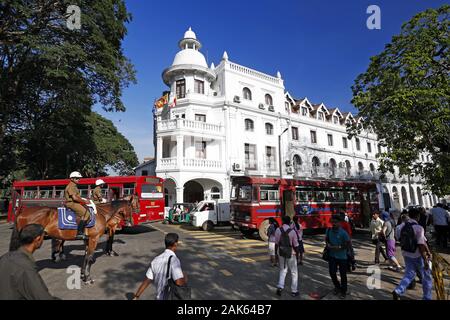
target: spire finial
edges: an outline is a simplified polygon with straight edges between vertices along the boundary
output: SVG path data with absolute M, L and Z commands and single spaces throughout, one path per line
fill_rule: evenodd
M 226 61 L 228 61 L 229 58 L 227 53 L 228 52 L 224 51 L 223 58 L 222 59 Z

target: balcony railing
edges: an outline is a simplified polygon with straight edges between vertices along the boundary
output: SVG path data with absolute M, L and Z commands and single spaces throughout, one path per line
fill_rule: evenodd
M 215 160 L 201 159 L 189 159 L 183 158 L 180 164 L 177 158 L 164 158 L 159 161 L 158 165 L 157 170 L 176 170 L 193 168 L 206 169 L 222 169 L 223 167 L 222 161 Z
M 330 167 L 314 166 L 307 166 L 304 165 L 300 166 L 294 167 L 294 177 L 301 178 L 311 178 L 334 179 L 342 179 L 340 180 L 348 179 L 371 180 L 379 180 L 381 175 L 381 174 L 377 172 L 367 171 L 357 171 L 345 168 Z
M 223 126 L 199 121 L 194 121 L 183 119 L 175 119 L 173 120 L 169 120 L 159 121 L 157 125 L 158 131 L 168 131 L 184 129 L 187 130 L 193 130 L 202 133 L 208 133 L 223 134 Z

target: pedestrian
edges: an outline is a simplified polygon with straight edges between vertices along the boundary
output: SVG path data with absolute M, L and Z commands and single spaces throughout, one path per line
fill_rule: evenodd
M 434 228 L 436 235 L 436 246 L 442 246 L 443 248 L 447 248 L 448 234 L 448 229 L 450 218 L 450 213 L 443 208 L 443 204 L 438 203 L 435 208 L 431 209 L 432 219 Z
M 279 276 L 279 280 L 276 293 L 280 297 L 285 284 L 285 279 L 289 268 L 292 278 L 291 289 L 291 294 L 294 298 L 299 295 L 298 288 L 298 279 L 297 260 L 296 255 L 298 251 L 298 245 L 299 247 L 297 236 L 294 230 L 290 228 L 291 218 L 288 216 L 282 216 L 282 226 L 276 230 L 275 236 L 276 248 L 279 258 L 279 265 L 280 271 Z
M 392 293 L 394 300 L 399 300 L 400 298 L 405 292 L 410 283 L 414 281 L 417 270 L 421 275 L 422 280 L 423 300 L 432 300 L 432 287 L 431 264 L 431 253 L 427 245 L 423 227 L 420 226 L 417 221 L 421 215 L 417 208 L 411 208 L 408 213 L 410 220 L 399 226 L 397 236 L 401 243 L 402 253 L 405 263 L 405 273 L 403 278 L 399 284 Z
M 346 231 L 349 236 L 350 240 L 350 244 L 348 248 L 347 256 L 348 262 L 348 272 L 355 271 L 356 269 L 356 263 L 354 249 L 352 243 L 352 229 L 350 224 L 350 220 L 349 220 L 347 215 L 346 212 L 342 211 L 340 213 L 340 225 L 343 230 Z
M 37 270 L 33 254 L 36 250 L 40 248 L 44 239 L 44 229 L 41 225 L 35 224 L 31 224 L 24 227 L 19 234 L 19 239 L 21 246 L 18 250 L 9 252 L 4 255 L 0 258 L 0 300 L 52 300 L 57 299 L 50 294 L 47 287 Z
M 169 275 L 175 283 L 176 285 L 181 286 L 186 285 L 187 281 L 187 276 L 183 272 L 181 268 L 181 264 L 179 259 L 175 253 L 178 247 L 178 234 L 174 233 L 170 233 L 165 236 L 165 251 L 161 254 L 154 258 L 146 274 L 146 277 L 134 295 L 133 301 L 139 299 L 142 294 L 149 285 L 154 282 L 156 286 L 156 300 L 164 300 L 164 290 L 167 284 L 167 271 L 170 267 Z
M 370 225 L 370 229 L 372 237 L 372 243 L 376 246 L 375 255 L 375 264 L 379 264 L 380 263 L 379 259 L 380 253 L 381 253 L 385 260 L 386 262 L 387 258 L 384 248 L 382 246 L 384 238 L 380 237 L 380 232 L 382 231 L 383 223 L 379 216 L 379 212 L 374 212 L 372 216 L 372 220 Z
M 274 267 L 278 265 L 278 261 L 276 253 L 276 246 L 275 235 L 276 231 L 279 227 L 279 226 L 276 220 L 272 217 L 270 218 L 269 219 L 269 226 L 267 231 L 268 241 L 268 247 L 271 265 Z
M 293 217 L 293 221 L 291 225 L 291 228 L 296 232 L 298 241 L 299 247 L 297 254 L 297 261 L 299 265 L 303 265 L 303 260 L 305 249 L 304 251 L 304 246 L 302 238 L 303 238 L 303 230 L 301 225 L 298 221 L 298 217 L 297 215 Z
M 329 252 L 329 257 L 328 261 L 329 265 L 329 273 L 334 285 L 334 294 L 339 296 L 341 299 L 345 299 L 347 294 L 347 275 L 348 265 L 347 254 L 350 243 L 350 238 L 347 232 L 343 230 L 340 224 L 341 220 L 339 216 L 333 216 L 331 220 L 332 228 L 327 229 L 325 239 L 327 248 Z M 339 268 L 340 278 L 340 283 L 337 277 L 338 268 Z
M 428 214 L 425 208 L 424 207 L 420 207 L 419 209 L 420 213 L 420 217 L 418 222 L 424 229 L 425 235 L 427 231 L 428 219 Z
M 398 262 L 395 255 L 396 253 L 395 227 L 395 223 L 393 219 L 393 215 L 392 218 L 389 213 L 383 211 L 381 218 L 384 222 L 381 233 L 385 239 L 386 245 L 386 251 L 387 257 L 391 265 L 388 269 L 398 272 L 400 272 L 402 269 L 401 265 Z

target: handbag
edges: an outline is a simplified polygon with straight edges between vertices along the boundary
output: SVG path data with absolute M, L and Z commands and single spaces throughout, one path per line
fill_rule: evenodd
M 166 275 L 167 283 L 165 287 L 164 286 L 163 296 L 163 300 L 187 300 L 191 299 L 191 288 L 187 286 L 178 286 L 172 278 L 170 272 L 170 267 L 172 256 L 170 256 L 168 261 L 168 265 Z

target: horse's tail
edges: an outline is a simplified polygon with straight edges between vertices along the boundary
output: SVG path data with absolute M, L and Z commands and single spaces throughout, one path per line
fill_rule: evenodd
M 9 251 L 15 251 L 19 249 L 20 248 L 20 244 L 19 233 L 17 226 L 17 217 L 16 217 L 13 228 L 13 231 L 11 236 L 10 243 Z

